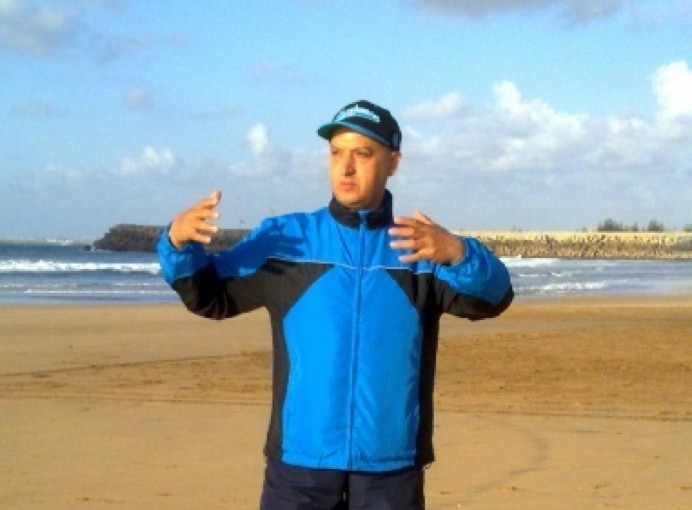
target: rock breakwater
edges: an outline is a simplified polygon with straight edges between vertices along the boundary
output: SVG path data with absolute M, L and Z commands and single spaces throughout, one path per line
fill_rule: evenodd
M 454 231 L 460 235 L 474 237 L 485 243 L 499 256 L 533 258 L 580 258 L 603 259 L 675 259 L 692 260 L 692 233 L 682 232 L 664 232 L 660 233 L 640 232 L 615 233 L 597 232 L 558 232 Z M 163 227 L 122 224 L 111 228 L 103 237 L 94 243 L 94 248 L 115 251 L 154 251 L 158 237 Z M 218 251 L 232 246 L 249 232 L 247 229 L 223 229 L 208 248 L 212 251 Z
M 148 226 L 128 224 L 120 224 L 113 227 L 101 238 L 92 244 L 95 249 L 114 251 L 135 251 L 152 252 L 156 250 L 156 244 L 164 226 Z M 208 248 L 211 251 L 218 251 L 231 247 L 249 232 L 249 230 L 243 229 L 224 229 L 216 236 Z
M 458 234 L 477 238 L 490 247 L 497 256 L 536 258 L 578 258 L 601 259 L 677 259 L 692 260 L 692 233 L 682 232 L 565 232 L 487 232 L 457 231 Z

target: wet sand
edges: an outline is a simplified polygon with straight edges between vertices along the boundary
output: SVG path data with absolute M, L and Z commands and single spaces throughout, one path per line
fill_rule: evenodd
M 0 509 L 256 509 L 263 472 L 262 446 L 269 410 L 271 361 L 268 320 L 264 311 L 217 323 L 194 317 L 178 305 L 0 306 Z M 429 509 L 692 509 L 692 296 L 576 299 L 519 300 L 500 318 L 475 323 L 444 317 L 438 362 L 436 432 L 437 461 L 427 471 L 426 492 Z

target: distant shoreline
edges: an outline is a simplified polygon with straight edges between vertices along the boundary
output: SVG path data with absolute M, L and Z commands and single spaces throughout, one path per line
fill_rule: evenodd
M 456 230 L 455 234 L 476 238 L 490 247 L 497 256 L 506 257 L 539 258 L 606 259 L 661 259 L 692 260 L 692 233 L 686 232 L 564 232 L 516 231 L 478 231 Z M 155 245 L 163 227 L 122 224 L 111 228 L 103 237 L 93 243 L 93 248 L 115 251 L 155 251 Z M 209 247 L 213 251 L 229 248 L 248 233 L 248 229 L 223 229 Z

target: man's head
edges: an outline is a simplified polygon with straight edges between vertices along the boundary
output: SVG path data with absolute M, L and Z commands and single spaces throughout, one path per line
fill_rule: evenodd
M 388 178 L 396 172 L 401 156 L 400 152 L 401 134 L 397 122 L 388 111 L 367 101 L 360 101 L 350 104 L 340 110 L 330 123 L 324 125 L 318 129 L 318 134 L 329 140 L 330 146 L 329 168 L 331 185 L 335 198 L 343 205 L 353 210 L 372 210 L 379 206 L 383 198 Z
M 394 151 L 400 152 L 402 137 L 398 123 L 388 110 L 366 100 L 361 100 L 349 104 L 338 111 L 330 122 L 320 127 L 317 132 L 323 138 L 330 140 L 335 130 L 339 128 L 348 128 L 372 139 Z

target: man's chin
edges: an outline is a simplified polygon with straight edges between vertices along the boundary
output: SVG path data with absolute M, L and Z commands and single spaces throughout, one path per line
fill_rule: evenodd
M 357 210 L 362 209 L 363 205 L 363 201 L 354 196 L 350 194 L 340 194 L 335 194 L 336 199 L 340 204 L 349 209 L 353 210 Z

